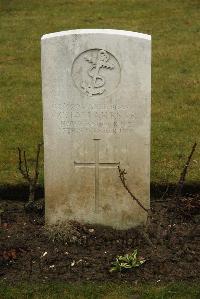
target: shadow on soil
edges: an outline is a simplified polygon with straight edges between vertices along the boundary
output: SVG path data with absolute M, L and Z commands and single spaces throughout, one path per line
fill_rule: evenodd
M 0 200 L 17 200 L 24 201 L 28 200 L 29 188 L 27 184 L 23 184 L 13 185 L 8 184 L 6 185 L 0 185 Z M 172 196 L 176 187 L 176 184 L 168 184 L 170 185 L 163 184 L 159 184 L 152 182 L 151 185 L 151 198 L 156 200 L 163 199 L 163 194 L 165 198 L 168 197 Z M 185 183 L 183 190 L 182 195 L 195 195 L 200 193 L 200 182 L 192 182 L 190 183 Z M 37 199 L 42 198 L 44 198 L 44 187 L 41 185 L 39 185 L 36 190 L 36 197 Z

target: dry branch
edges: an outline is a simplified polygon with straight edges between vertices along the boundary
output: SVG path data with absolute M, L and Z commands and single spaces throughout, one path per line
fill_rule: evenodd
M 136 198 L 134 194 L 131 192 L 126 183 L 126 178 L 125 176 L 127 173 L 125 169 L 122 170 L 120 167 L 121 166 L 118 166 L 119 176 L 122 183 L 124 187 L 127 191 L 134 201 L 136 201 L 139 206 L 147 213 L 149 213 L 149 210 L 146 208 L 144 206 L 140 201 L 140 200 Z
M 174 193 L 175 204 L 173 208 L 173 213 L 171 219 L 171 226 L 172 228 L 175 221 L 176 216 L 179 209 L 179 213 L 180 213 L 181 205 L 182 207 L 181 195 L 184 185 L 186 177 L 191 160 L 196 148 L 197 144 L 196 142 L 195 142 L 192 147 L 191 151 L 184 166 L 182 171 Z
M 39 175 L 39 159 L 41 148 L 41 147 L 43 144 L 44 143 L 39 143 L 37 147 L 36 158 L 34 168 L 34 172 L 32 177 L 31 177 L 29 169 L 27 160 L 26 153 L 24 150 L 22 154 L 22 150 L 18 147 L 18 168 L 24 179 L 28 182 L 29 186 L 29 194 L 28 205 L 32 204 L 34 202 L 35 198 L 35 193 Z
M 189 164 L 190 166 L 191 159 L 195 151 L 197 144 L 196 142 L 195 142 L 191 150 L 190 154 L 187 159 L 186 163 L 183 168 L 182 172 L 181 172 L 179 180 L 177 184 L 177 186 L 175 190 L 175 194 L 174 192 L 175 197 L 180 196 L 182 192 L 183 187 L 185 182 L 185 180 L 188 170 Z
M 29 170 L 28 170 L 26 157 L 26 153 L 27 152 L 23 151 L 23 159 L 22 156 L 22 152 L 20 148 L 18 146 L 18 153 L 19 159 L 18 168 L 25 180 L 26 179 L 29 183 L 30 181 Z

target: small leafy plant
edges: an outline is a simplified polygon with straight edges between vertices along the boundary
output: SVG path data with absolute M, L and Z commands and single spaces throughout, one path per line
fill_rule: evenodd
M 121 272 L 122 270 L 131 269 L 137 267 L 138 267 L 144 263 L 145 263 L 146 260 L 144 258 L 140 257 L 138 257 L 138 253 L 136 248 L 131 254 L 126 254 L 123 256 L 117 256 L 115 261 L 112 264 L 112 268 L 111 266 L 110 272 L 115 272 L 113 271 Z

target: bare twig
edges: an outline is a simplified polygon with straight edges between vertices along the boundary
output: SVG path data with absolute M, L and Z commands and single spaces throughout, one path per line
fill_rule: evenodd
M 33 203 L 35 199 L 35 193 L 39 175 L 39 158 L 41 147 L 43 144 L 44 143 L 40 143 L 37 147 L 36 157 L 34 169 L 33 177 L 31 177 L 28 166 L 28 164 L 25 151 L 23 151 L 23 157 L 22 155 L 22 151 L 18 146 L 18 156 L 19 160 L 18 164 L 18 168 L 24 179 L 28 182 L 29 186 L 29 194 L 28 205 Z
M 187 173 L 189 165 L 190 165 L 191 159 L 195 151 L 197 144 L 196 142 L 195 142 L 188 157 L 185 165 L 184 166 L 182 171 L 180 175 L 179 182 L 178 180 L 177 186 L 174 193 L 175 204 L 173 208 L 173 215 L 172 213 L 170 224 L 171 222 L 171 228 L 172 228 L 175 221 L 176 216 L 178 209 L 181 204 L 181 199 L 180 201 L 182 191 L 184 186 L 185 180 Z
M 22 158 L 22 152 L 20 148 L 18 146 L 18 168 L 24 178 L 25 179 L 29 181 L 30 181 L 30 177 L 28 175 L 26 167 L 27 167 L 26 156 L 25 151 L 23 151 L 24 164 L 26 165 L 23 165 Z
M 23 151 L 24 163 L 26 175 L 27 179 L 30 180 L 29 171 L 27 163 L 26 154 L 26 153 L 27 152 Z
M 44 143 L 39 143 L 37 147 L 36 159 L 35 170 L 35 184 L 36 184 L 38 179 L 39 173 L 39 158 L 41 147 L 43 144 Z
M 182 171 L 174 194 L 176 197 L 181 195 L 187 173 L 189 165 L 190 165 L 191 159 L 195 151 L 197 144 L 196 142 L 195 142 L 191 150 L 190 154 L 187 159 L 186 164 L 184 166 Z
M 147 213 L 149 214 L 149 209 L 145 208 L 143 204 L 139 201 L 139 198 L 138 200 L 132 192 L 131 192 L 126 183 L 126 178 L 125 176 L 127 173 L 125 169 L 122 170 L 118 164 L 118 166 L 119 176 L 122 183 L 124 187 L 127 191 L 134 201 L 136 201 L 139 206 Z
M 124 187 L 134 201 L 136 201 L 139 206 L 147 213 L 147 218 L 145 226 L 145 229 L 139 228 L 141 227 L 136 228 L 136 229 L 138 232 L 151 247 L 153 247 L 154 246 L 152 242 L 149 237 L 148 232 L 148 228 L 151 221 L 151 210 L 144 207 L 144 206 L 140 201 L 139 199 L 135 197 L 135 196 L 130 190 L 126 183 L 126 178 L 125 176 L 127 173 L 125 169 L 122 170 L 118 164 L 118 166 L 119 176 L 122 183 Z

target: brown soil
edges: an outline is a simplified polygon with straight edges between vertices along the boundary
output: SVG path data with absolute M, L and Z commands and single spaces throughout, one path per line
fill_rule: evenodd
M 198 280 L 200 272 L 200 240 L 199 209 L 194 208 L 195 204 L 199 203 L 198 195 L 195 199 L 183 198 L 180 205 L 175 207 L 174 200 L 170 199 L 163 202 L 153 202 L 151 222 L 146 233 L 141 229 L 131 229 L 127 231 L 117 231 L 107 227 L 72 223 L 70 231 L 66 230 L 61 234 L 52 231 L 47 231 L 44 227 L 44 217 L 37 212 L 25 213 L 23 202 L 5 201 L 0 202 L 5 211 L 2 216 L 2 223 L 0 229 L 0 278 L 10 283 L 29 280 L 38 282 L 47 281 L 114 281 L 118 280 L 140 282 L 144 281 L 149 282 L 191 280 Z M 109 269 L 116 256 L 133 252 L 134 249 L 138 249 L 139 255 L 145 258 L 146 262 L 140 267 L 120 273 L 110 273 Z

